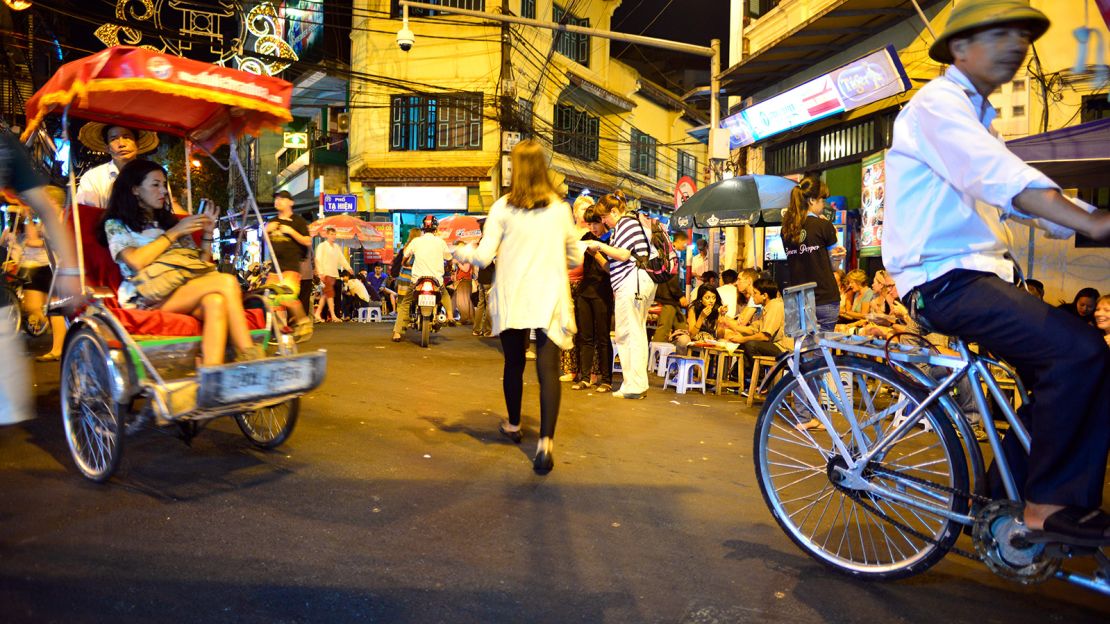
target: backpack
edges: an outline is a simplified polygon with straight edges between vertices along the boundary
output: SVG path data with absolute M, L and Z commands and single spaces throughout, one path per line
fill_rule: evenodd
M 653 282 L 657 284 L 664 284 L 677 276 L 678 268 L 678 258 L 670 239 L 659 223 L 653 220 L 651 224 L 651 236 L 649 237 L 641 222 L 640 226 L 656 255 L 649 254 L 646 258 L 639 256 L 635 257 L 637 267 L 645 271 Z

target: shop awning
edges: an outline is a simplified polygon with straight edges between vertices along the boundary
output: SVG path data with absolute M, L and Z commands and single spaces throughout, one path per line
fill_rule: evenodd
M 1044 173 L 1064 188 L 1093 187 L 1110 187 L 1110 119 L 1102 119 L 1010 141 L 1006 144 L 1017 156 Z
M 453 183 L 476 187 L 481 182 L 490 178 L 491 166 L 425 167 L 364 167 L 351 175 L 351 179 L 367 183 L 379 183 L 415 186 L 433 184 Z
M 568 72 L 566 75 L 569 82 L 566 94 L 568 99 L 574 100 L 576 95 L 587 98 L 587 101 L 578 102 L 588 106 L 588 99 L 592 99 L 619 112 L 631 112 L 636 106 L 634 102 L 604 87 L 576 74 Z
M 828 58 L 830 51 L 845 50 L 908 18 L 916 19 L 916 11 L 911 0 L 834 0 L 809 18 L 794 25 L 784 26 L 783 34 L 772 43 L 725 70 L 721 75 L 723 88 L 728 94 L 746 97 L 771 85 L 781 81 Z M 941 0 L 917 0 L 924 10 Z M 768 15 L 761 19 L 774 20 L 776 16 Z

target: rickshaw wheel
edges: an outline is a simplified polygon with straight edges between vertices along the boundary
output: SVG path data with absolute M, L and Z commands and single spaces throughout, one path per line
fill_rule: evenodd
M 113 401 L 107 365 L 109 355 L 105 346 L 95 332 L 83 327 L 68 341 L 61 368 L 61 396 L 63 423 L 70 452 L 76 466 L 85 477 L 97 483 L 109 479 L 119 465 L 123 441 L 122 406 Z
M 257 447 L 267 449 L 275 448 L 285 442 L 291 434 L 295 426 L 299 413 L 300 397 L 256 410 L 236 415 L 235 419 L 244 435 Z

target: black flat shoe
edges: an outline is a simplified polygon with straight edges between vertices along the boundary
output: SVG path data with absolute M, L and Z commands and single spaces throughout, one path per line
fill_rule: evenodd
M 1044 529 L 1040 531 L 1032 530 L 1024 537 L 1030 543 L 1058 543 L 1097 548 L 1110 545 L 1110 515 L 1098 509 L 1087 509 L 1071 506 L 1053 513 L 1044 520 Z
M 505 429 L 502 422 L 498 427 L 498 431 L 503 435 L 511 440 L 514 444 L 520 444 L 523 438 L 522 429 L 518 429 L 515 431 Z
M 554 468 L 553 455 L 552 451 L 540 451 L 535 456 L 533 462 L 533 469 L 536 474 L 545 475 L 549 473 Z

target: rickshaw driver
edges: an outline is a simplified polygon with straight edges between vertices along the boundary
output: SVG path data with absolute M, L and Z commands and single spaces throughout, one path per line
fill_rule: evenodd
M 54 290 L 63 307 L 69 310 L 77 305 L 81 289 L 74 241 L 58 216 L 62 213 L 45 191 L 45 181 L 34 170 L 31 159 L 16 137 L 6 128 L 0 128 L 0 188 L 12 188 L 26 205 L 38 215 L 46 231 L 47 240 L 57 260 Z M 31 418 L 28 376 L 20 338 L 13 333 L 11 327 L 0 327 L 0 360 L 5 363 L 3 372 L 0 372 L 0 425 L 14 424 Z
M 107 209 L 113 184 L 123 166 L 134 160 L 141 154 L 149 152 L 157 148 L 158 140 L 156 133 L 145 131 L 137 132 L 127 127 L 116 125 L 108 125 L 96 122 L 89 122 L 84 125 L 78 135 L 79 140 L 92 151 L 109 153 L 111 160 L 86 171 L 81 177 L 77 193 L 77 204 Z
M 1110 240 L 1110 213 L 1095 214 L 1064 196 L 1054 182 L 1010 153 L 990 126 L 996 114 L 987 97 L 1010 80 L 1024 64 L 1031 43 L 1049 28 L 1049 19 L 1025 0 L 962 0 L 954 6 L 944 30 L 928 50 L 933 60 L 951 65 L 944 75 L 923 87 L 897 117 L 886 165 L 886 206 L 882 255 L 885 266 L 904 296 L 902 301 L 942 334 L 962 336 L 1012 363 L 1031 388 L 1032 399 L 1018 413 L 1028 425 L 1032 445 L 1027 456 L 1013 434 L 1002 442 L 1025 501 L 1024 520 L 1032 539 L 1094 546 L 1110 544 L 1110 515 L 1100 510 L 1110 438 L 1110 352 L 1095 329 L 1013 286 L 1013 264 L 1008 255 L 1010 238 L 1004 219 L 1030 219 L 1061 239 L 1079 231 L 1096 240 Z

